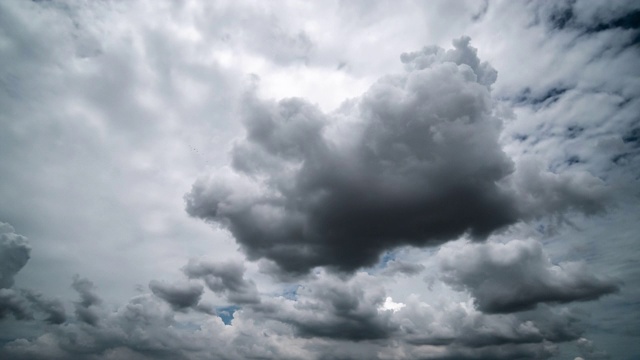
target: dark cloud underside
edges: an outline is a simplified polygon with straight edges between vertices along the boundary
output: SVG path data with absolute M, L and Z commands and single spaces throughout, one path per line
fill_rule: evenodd
M 260 100 L 250 93 L 244 100 L 245 138 L 237 143 L 232 152 L 233 172 L 200 179 L 185 197 L 189 214 L 227 227 L 251 259 L 265 258 L 275 261 L 281 269 L 294 273 L 304 273 L 317 266 L 328 266 L 345 272 L 375 263 L 383 251 L 402 245 L 423 246 L 436 245 L 465 234 L 480 239 L 505 226 L 527 217 L 561 212 L 571 208 L 593 213 L 600 208 L 597 186 L 585 181 L 590 187 L 587 191 L 571 177 L 546 176 L 543 170 L 524 166 L 512 180 L 514 165 L 498 144 L 502 121 L 493 115 L 490 88 L 498 73 L 489 65 L 479 60 L 468 37 L 453 41 L 454 49 L 446 51 L 437 47 L 426 47 L 420 51 L 401 55 L 407 73 L 382 78 L 359 98 L 344 103 L 338 111 L 328 115 L 302 99 L 287 99 L 277 103 Z

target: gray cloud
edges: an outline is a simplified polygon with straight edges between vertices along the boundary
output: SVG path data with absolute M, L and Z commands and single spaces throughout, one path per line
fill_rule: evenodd
M 318 265 L 346 271 L 376 263 L 380 254 L 398 246 L 432 246 L 467 233 L 478 239 L 517 221 L 576 211 L 592 215 L 604 210 L 612 177 L 634 191 L 617 193 L 632 200 L 638 177 L 638 142 L 637 29 L 624 24 L 635 15 L 631 2 L 480 2 L 349 1 L 316 5 L 137 1 L 129 4 L 10 1 L 0 3 L 0 25 L 3 48 L 0 58 L 0 215 L 37 241 L 28 268 L 20 258 L 3 269 L 4 258 L 0 258 L 0 303 L 0 358 L 15 359 L 398 359 L 544 359 L 563 356 L 557 345 L 574 339 L 583 358 L 597 358 L 599 351 L 580 335 L 586 327 L 607 333 L 606 350 L 635 349 L 632 319 L 638 298 L 633 285 L 599 303 L 546 306 L 544 297 L 533 310 L 494 314 L 479 312 L 466 292 L 453 292 L 437 280 L 435 256 L 418 265 L 400 256 L 370 277 L 357 272 L 351 277 L 335 277 L 321 268 L 305 278 L 294 277 Z M 277 95 L 292 92 L 289 82 L 311 100 L 263 101 L 252 94 L 241 104 L 248 134 L 232 150 L 232 168 L 195 184 L 190 211 L 229 230 L 250 257 L 279 265 L 283 277 L 293 282 L 284 296 L 272 296 L 282 285 L 250 279 L 241 263 L 193 263 L 187 276 L 206 285 L 229 303 L 234 320 L 226 326 L 218 317 L 183 311 L 199 292 L 193 287 L 158 282 L 127 302 L 133 283 L 145 283 L 171 269 L 164 266 L 213 248 L 219 259 L 237 253 L 225 230 L 212 230 L 185 216 L 179 199 L 206 162 L 219 163 L 232 132 L 228 131 L 239 72 L 257 72 Z M 574 257 L 625 273 L 636 280 L 634 226 L 604 227 L 595 248 L 582 241 L 585 234 L 561 241 Z M 323 113 L 310 103 L 340 97 L 392 68 L 389 59 L 426 39 L 433 44 L 471 30 L 481 49 L 476 53 L 465 38 L 456 41 L 452 50 L 430 47 L 401 56 L 407 73 L 386 77 L 333 113 Z M 76 271 L 101 284 L 101 297 L 89 280 L 73 280 L 80 299 L 75 305 L 77 321 L 66 322 L 63 303 L 36 292 L 11 286 L 14 282 L 60 296 L 71 289 L 61 283 Z M 501 88 L 506 99 L 523 98 L 516 105 L 517 119 L 499 118 L 490 95 Z M 561 266 L 561 275 L 542 272 L 531 277 L 570 282 L 590 278 L 584 269 Z M 505 75 L 525 80 L 514 89 L 495 81 L 495 70 L 476 56 L 480 53 Z M 595 314 L 588 326 L 578 323 L 568 308 L 585 307 Z M 422 271 L 434 279 L 434 291 L 406 276 Z M 545 30 L 527 21 L 530 10 L 555 26 Z M 26 247 L 11 245 L 0 250 L 23 257 Z M 533 162 L 523 161 L 511 140 L 519 142 Z M 404 308 L 380 309 L 388 295 Z M 556 296 L 560 291 L 553 281 L 544 288 Z M 212 314 L 197 300 L 190 308 Z M 347 64 L 340 73 L 331 71 L 340 60 Z M 477 24 L 463 30 L 473 15 Z
M 406 74 L 382 78 L 360 98 L 344 105 L 338 113 L 328 116 L 300 98 L 271 103 L 249 95 L 245 101 L 246 138 L 237 144 L 233 152 L 233 166 L 237 174 L 228 179 L 217 177 L 198 180 L 186 198 L 189 214 L 227 226 L 251 258 L 266 257 L 290 272 L 307 272 L 311 267 L 326 265 L 347 271 L 374 263 L 383 250 L 400 245 L 434 245 L 468 232 L 478 238 L 517 220 L 515 203 L 497 183 L 512 172 L 513 165 L 497 144 L 500 122 L 492 116 L 488 86 L 493 69 L 479 61 L 466 37 L 455 42 L 456 49 L 447 52 L 432 47 L 422 53 L 403 56 L 408 69 Z M 334 138 L 327 135 L 338 132 Z
M 209 289 L 218 294 L 224 295 L 230 303 L 241 305 L 244 304 L 255 304 L 260 302 L 260 300 L 255 283 L 244 278 L 245 269 L 243 264 L 238 262 L 223 262 L 219 263 L 207 262 L 201 262 L 192 260 L 183 268 L 183 272 L 191 279 L 203 279 Z
M 153 293 L 155 295 L 162 299 L 172 306 L 174 309 L 181 310 L 191 307 L 195 307 L 199 302 L 204 290 L 202 285 L 191 283 L 180 283 L 172 284 L 156 281 L 151 281 L 149 287 Z
M 335 358 L 368 359 L 372 357 L 450 359 L 518 358 L 547 359 L 557 351 L 556 344 L 579 339 L 581 334 L 575 317 L 565 309 L 555 310 L 547 307 L 517 314 L 497 315 L 485 314 L 473 309 L 470 303 L 446 302 L 429 304 L 421 302 L 414 295 L 400 310 L 387 310 L 382 308 L 386 294 L 378 278 L 360 271 L 348 279 L 322 272 L 303 282 L 296 292 L 295 299 L 280 297 L 265 298 L 261 303 L 247 304 L 235 312 L 233 325 L 226 325 L 217 317 L 180 318 L 187 315 L 175 303 L 185 306 L 187 301 L 170 301 L 153 294 L 142 294 L 109 312 L 101 312 L 100 326 L 87 326 L 81 323 L 68 323 L 37 338 L 12 341 L 0 349 L 0 356 L 16 359 L 84 359 L 90 354 L 92 359 L 199 359 L 210 358 L 233 359 L 249 358 L 280 359 L 330 359 Z M 95 306 L 98 298 L 88 280 L 75 279 L 75 286 L 91 306 Z M 189 286 L 172 286 L 156 283 L 151 288 L 181 299 Z
M 65 308 L 61 300 L 50 298 L 40 293 L 30 290 L 26 290 L 22 289 L 21 292 L 32 308 L 37 312 L 43 313 L 46 316 L 45 321 L 51 324 L 61 324 L 65 322 L 67 318 Z
M 381 272 L 382 275 L 389 276 L 394 276 L 398 274 L 402 274 L 408 276 L 417 275 L 425 269 L 424 265 L 398 260 L 391 260 L 386 264 L 384 269 Z
M 30 258 L 31 247 L 26 237 L 15 233 L 15 229 L 9 224 L 0 222 L 0 319 L 12 314 L 17 320 L 31 320 L 35 318 L 35 314 L 42 314 L 46 316 L 45 321 L 52 324 L 60 324 L 66 322 L 66 314 L 61 300 L 49 298 L 37 292 L 26 289 L 18 289 L 12 288 L 14 284 L 14 276 L 26 265 Z
M 316 266 L 329 266 L 345 272 L 375 263 L 382 251 L 402 245 L 425 246 L 439 244 L 467 233 L 476 238 L 483 238 L 495 231 L 519 220 L 559 213 L 571 209 L 591 213 L 600 209 L 605 186 L 591 176 L 556 175 L 538 167 L 533 175 L 522 165 L 514 175 L 514 165 L 497 143 L 502 123 L 493 115 L 489 87 L 496 79 L 496 71 L 488 64 L 479 60 L 467 37 L 454 41 L 454 49 L 446 51 L 437 47 L 426 47 L 421 51 L 402 55 L 407 73 L 382 78 L 359 98 L 347 102 L 335 113 L 328 115 L 302 99 L 288 99 L 275 103 L 258 99 L 251 93 L 244 100 L 246 137 L 238 142 L 232 152 L 232 172 L 199 179 L 185 197 L 189 214 L 227 227 L 251 259 L 264 258 L 272 260 L 284 270 L 293 273 L 304 273 Z
M 95 285 L 90 280 L 76 276 L 73 277 L 72 287 L 80 296 L 80 301 L 75 302 L 75 313 L 79 320 L 93 326 L 98 324 L 100 317 L 97 306 L 101 304 L 102 300 L 95 292 Z
M 583 263 L 563 263 L 556 265 L 552 264 L 539 242 L 532 240 L 521 241 L 516 240 L 503 244 L 492 243 L 482 244 L 470 244 L 458 250 L 444 249 L 439 252 L 443 280 L 456 288 L 468 290 L 474 298 L 478 309 L 488 313 L 508 313 L 535 308 L 540 303 L 565 303 L 576 301 L 594 300 L 604 295 L 618 291 L 618 287 L 614 281 L 594 275 L 588 271 Z
M 339 278 L 323 276 L 298 289 L 295 304 L 286 303 L 280 303 L 275 309 L 267 307 L 266 316 L 294 326 L 296 330 L 296 334 L 304 338 L 325 338 L 356 341 L 382 339 L 388 339 L 397 329 L 397 325 L 392 322 L 390 313 L 380 313 L 379 309 L 385 299 L 385 294 L 382 288 L 376 286 L 372 277 L 361 274 L 347 281 Z M 260 312 L 265 308 L 259 308 Z
M 0 289 L 9 288 L 14 285 L 14 276 L 25 266 L 29 259 L 31 248 L 27 240 L 24 236 L 17 234 L 12 226 L 6 223 L 0 222 Z
M 14 316 L 17 320 L 33 319 L 32 312 L 24 298 L 16 290 L 12 289 L 0 289 L 0 319 L 4 318 L 10 314 Z
M 66 312 L 63 304 L 60 300 L 49 298 L 42 294 L 30 290 L 22 289 L 0 289 L 0 319 L 5 317 L 11 313 L 16 320 L 32 320 L 40 318 L 41 314 L 45 316 L 43 320 L 51 324 L 63 324 L 66 320 Z

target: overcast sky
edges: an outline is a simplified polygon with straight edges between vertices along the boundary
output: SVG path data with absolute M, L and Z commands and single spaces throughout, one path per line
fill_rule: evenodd
M 0 359 L 140 360 L 145 359 L 638 359 L 640 350 L 640 1 L 155 1 L 43 1 L 9 0 L 0 2 Z

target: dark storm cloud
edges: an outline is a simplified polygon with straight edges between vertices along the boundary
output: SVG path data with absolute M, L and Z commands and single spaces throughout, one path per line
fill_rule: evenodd
M 360 98 L 345 105 L 334 117 L 346 119 L 345 129 L 330 129 L 330 117 L 302 99 L 289 99 L 274 103 L 248 96 L 245 102 L 246 138 L 237 144 L 233 152 L 234 174 L 227 178 L 200 179 L 186 197 L 189 214 L 227 226 L 251 258 L 269 258 L 287 271 L 304 273 L 315 266 L 329 265 L 347 272 L 374 263 L 383 250 L 405 244 L 420 246 L 438 244 L 467 232 L 481 238 L 495 230 L 518 219 L 514 202 L 496 183 L 511 173 L 513 165 L 497 144 L 500 122 L 492 116 L 488 85 L 495 80 L 495 70 L 479 61 L 467 37 L 454 42 L 455 49 L 447 51 L 434 47 L 402 56 L 407 68 L 407 74 L 382 78 Z M 325 135 L 330 131 L 339 132 L 332 139 Z M 256 183 L 245 177 L 265 180 Z
M 175 309 L 180 310 L 196 306 L 200 300 L 204 290 L 202 285 L 193 283 L 171 284 L 155 281 L 151 281 L 149 287 L 154 294 L 168 303 Z
M 240 305 L 245 304 L 255 304 L 260 302 L 260 300 L 255 283 L 244 278 L 245 269 L 243 264 L 238 262 L 223 262 L 219 263 L 207 262 L 202 262 L 191 260 L 183 269 L 184 273 L 191 279 L 203 279 L 209 289 L 218 294 L 225 296 L 227 300 L 231 303 Z
M 594 300 L 604 295 L 618 291 L 618 286 L 611 280 L 602 278 L 588 272 L 584 264 L 574 263 L 552 264 L 539 242 L 531 240 L 523 241 L 515 240 L 505 244 L 492 243 L 477 245 L 470 244 L 458 250 L 445 249 L 440 252 L 442 275 L 443 280 L 458 289 L 465 289 L 472 295 L 479 310 L 488 313 L 510 313 L 534 308 L 540 303 L 566 303 L 576 301 Z
M 17 234 L 12 226 L 6 223 L 0 222 L 0 289 L 9 288 L 13 286 L 14 282 L 14 276 L 25 266 L 29 259 L 31 248 L 27 240 L 24 236 Z
M 590 212 L 599 211 L 602 199 L 600 188 L 587 180 L 545 174 L 542 168 L 524 167 L 513 184 L 509 185 L 515 166 L 497 143 L 502 121 L 492 115 L 490 88 L 498 73 L 487 63 L 480 61 L 468 37 L 453 41 L 454 50 L 431 47 L 401 56 L 407 73 L 382 78 L 359 98 L 345 102 L 337 112 L 327 115 L 303 99 L 288 99 L 277 102 L 263 101 L 249 93 L 244 102 L 245 138 L 237 142 L 232 152 L 233 170 L 199 179 L 185 197 L 189 214 L 227 227 L 251 259 L 268 258 L 289 273 L 304 273 L 317 266 L 328 266 L 345 272 L 374 264 L 383 251 L 402 245 L 423 246 L 436 245 L 467 233 L 480 239 L 505 226 L 524 218 L 562 212 L 571 209 Z
M 97 306 L 101 304 L 102 302 L 101 298 L 95 293 L 95 285 L 90 280 L 76 276 L 73 277 L 72 288 L 77 291 L 80 296 L 80 301 L 74 303 L 75 307 L 75 313 L 79 320 L 95 327 L 98 323 L 100 316 L 98 312 Z
M 63 303 L 59 300 L 50 298 L 38 292 L 22 289 L 24 290 L 20 290 L 25 298 L 30 304 L 31 307 L 37 312 L 43 313 L 46 316 L 45 321 L 52 324 L 63 324 L 66 320 L 66 312 Z
M 19 320 L 32 319 L 33 317 L 32 313 L 28 305 L 23 296 L 17 291 L 13 289 L 0 289 L 0 319 L 4 318 L 11 313 L 15 318 Z

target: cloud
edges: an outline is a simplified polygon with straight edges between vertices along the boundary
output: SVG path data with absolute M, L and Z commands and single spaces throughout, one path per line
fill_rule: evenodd
M 35 320 L 35 314 L 42 314 L 46 316 L 45 321 L 52 324 L 60 324 L 66 322 L 66 315 L 64 307 L 60 300 L 50 298 L 33 290 L 13 288 L 15 275 L 26 265 L 30 258 L 31 247 L 27 238 L 16 233 L 14 228 L 8 223 L 0 222 L 0 319 L 4 318 L 11 313 L 16 320 Z
M 76 276 L 73 277 L 72 287 L 80 296 L 80 301 L 75 302 L 75 313 L 79 320 L 93 326 L 98 324 L 100 317 L 97 307 L 102 303 L 102 299 L 95 293 L 95 285 L 90 280 Z
M 21 289 L 20 292 L 29 303 L 31 307 L 34 311 L 42 313 L 46 316 L 45 321 L 51 324 L 63 324 L 67 319 L 65 307 L 61 300 L 47 297 L 43 294 L 30 290 Z
M 274 102 L 260 100 L 250 93 L 244 100 L 246 137 L 237 142 L 232 152 L 232 169 L 199 179 L 185 197 L 188 214 L 227 227 L 250 259 L 268 258 L 290 273 L 305 273 L 315 266 L 327 266 L 343 271 L 352 271 L 360 267 L 374 264 L 383 251 L 402 245 L 422 246 L 437 245 L 467 233 L 480 240 L 495 231 L 520 220 L 573 209 L 588 212 L 599 210 L 603 185 L 587 174 L 582 176 L 547 174 L 546 169 L 534 169 L 534 174 L 524 171 L 531 168 L 522 165 L 514 176 L 514 163 L 503 151 L 498 141 L 502 122 L 493 115 L 489 87 L 496 79 L 496 72 L 489 64 L 480 61 L 467 36 L 453 41 L 454 49 L 446 50 L 436 47 L 426 47 L 421 51 L 401 55 L 407 71 L 403 74 L 383 77 L 359 98 L 348 101 L 336 113 L 326 114 L 304 100 L 295 98 Z
M 169 284 L 155 280 L 150 282 L 149 287 L 153 293 L 155 295 L 162 299 L 172 306 L 175 310 L 182 310 L 187 308 L 196 306 L 200 300 L 204 290 L 202 285 L 191 283 L 183 283 Z
M 619 291 L 618 285 L 613 281 L 588 272 L 584 263 L 570 262 L 556 265 L 552 264 L 540 243 L 534 240 L 514 240 L 504 244 L 497 243 L 475 244 L 467 244 L 459 249 L 443 248 L 438 254 L 440 261 L 443 280 L 457 289 L 469 291 L 474 298 L 476 306 L 482 311 L 488 313 L 509 313 L 532 309 L 541 303 L 566 303 L 574 301 L 585 301 L 597 299 L 604 295 Z
M 571 293 L 579 298 L 550 301 L 534 291 L 533 307 L 521 312 L 519 296 L 531 296 L 501 276 L 495 279 L 513 299 L 506 305 L 460 279 L 454 291 L 441 280 L 434 247 L 461 236 L 481 240 L 513 224 L 534 231 L 540 217 L 554 216 L 578 224 L 570 212 L 597 214 L 608 208 L 610 190 L 632 202 L 638 177 L 638 29 L 628 24 L 638 6 L 620 0 L 599 4 L 583 0 L 552 3 L 480 2 L 342 1 L 318 5 L 284 2 L 277 4 L 180 2 L 166 3 L 144 0 L 133 3 L 5 1 L 0 4 L 0 31 L 3 45 L 0 90 L 0 199 L 0 218 L 9 219 L 35 242 L 29 266 L 0 258 L 0 358 L 17 359 L 490 359 L 595 358 L 597 351 L 581 335 L 619 353 L 633 345 L 633 303 L 637 303 L 634 226 L 604 227 L 568 238 L 545 239 L 544 247 L 554 259 L 567 255 L 596 267 L 593 278 L 612 285 L 599 271 L 624 272 L 631 281 L 619 294 L 588 304 L 563 303 L 600 295 L 585 266 L 547 263 L 536 254 L 513 255 L 532 264 L 510 264 L 507 268 L 552 295 Z M 254 263 L 193 261 L 183 269 L 189 280 L 172 284 L 158 281 L 191 256 L 213 250 L 217 259 L 236 258 L 236 243 Z M 263 84 L 236 103 L 241 76 L 248 72 L 259 74 Z M 398 56 L 403 51 L 420 48 L 424 41 L 439 44 L 462 33 L 473 33 L 475 50 L 464 36 L 449 49 L 427 47 Z M 222 228 L 213 229 L 185 214 L 181 198 L 199 173 L 211 172 L 198 181 L 187 198 L 190 213 Z M 275 264 L 279 278 L 253 277 L 254 265 Z M 466 258 L 460 256 L 448 275 L 468 281 Z M 237 139 L 234 108 L 242 112 L 246 133 Z M 35 291 L 12 286 L 16 284 L 77 301 L 64 304 Z M 64 282 L 76 271 L 100 285 L 100 294 L 91 281 L 77 277 L 72 290 Z M 515 108 L 517 118 L 498 110 L 495 100 Z M 214 169 L 226 160 L 228 143 L 235 138 L 228 168 Z M 27 248 L 14 244 L 0 250 L 24 255 Z M 479 308 L 478 298 L 501 310 L 497 314 Z M 494 256 L 476 268 L 495 272 Z M 402 67 L 405 73 L 385 76 L 369 88 L 374 78 Z M 129 298 L 135 284 L 150 284 L 135 297 Z M 433 280 L 430 287 L 414 275 L 420 273 Z M 76 311 L 67 322 L 63 304 Z M 324 111 L 357 94 L 334 112 Z M 211 295 L 200 282 L 216 294 L 214 304 L 205 303 Z M 586 325 L 576 319 L 594 313 Z M 563 353 L 576 343 L 579 353 Z M 283 95 L 305 97 L 277 101 Z M 511 244 L 513 254 L 527 252 Z
M 393 259 L 388 262 L 380 273 L 386 276 L 394 276 L 397 274 L 402 274 L 408 276 L 417 275 L 425 269 L 424 265 Z
M 269 305 L 258 307 L 253 310 L 264 313 L 266 317 L 294 326 L 297 336 L 305 338 L 324 338 L 356 341 L 382 339 L 388 339 L 397 330 L 397 326 L 391 322 L 391 311 L 380 313 L 380 309 L 386 301 L 386 296 L 384 290 L 375 284 L 374 278 L 363 273 L 359 273 L 354 278 L 347 280 L 327 275 L 323 275 L 307 284 L 298 288 L 295 301 L 287 301 L 273 302 Z
M 609 359 L 611 358 L 606 352 L 598 350 L 595 346 L 592 341 L 586 338 L 582 337 L 576 340 L 576 345 L 581 355 L 580 359 L 586 360 Z
M 12 314 L 17 320 L 32 319 L 33 317 L 31 311 L 28 307 L 28 305 L 22 296 L 16 291 L 12 289 L 0 289 L 0 319 L 5 318 L 8 314 Z
M 14 276 L 25 266 L 29 259 L 31 248 L 27 240 L 24 236 L 17 234 L 12 226 L 6 223 L 0 222 L 0 289 L 11 288 L 14 283 Z
M 345 104 L 339 113 L 327 115 L 302 99 L 287 99 L 276 103 L 260 100 L 249 94 L 244 102 L 246 138 L 238 142 L 233 151 L 233 173 L 226 177 L 214 175 L 197 181 L 186 198 L 188 214 L 228 227 L 251 259 L 269 258 L 287 271 L 303 273 L 316 266 L 325 265 L 348 271 L 376 262 L 381 251 L 401 245 L 435 245 L 468 232 L 479 238 L 517 220 L 514 201 L 497 183 L 512 172 L 513 165 L 497 144 L 500 122 L 491 115 L 491 103 L 487 86 L 491 79 L 489 65 L 480 65 L 467 37 L 455 42 L 456 50 L 446 51 L 432 47 L 422 53 L 403 56 L 409 70 L 404 74 L 382 78 L 361 97 Z
M 16 359 L 84 359 L 89 354 L 96 359 L 130 358 L 135 359 L 193 359 L 212 358 L 239 359 L 253 357 L 269 359 L 325 359 L 338 358 L 367 359 L 378 356 L 383 358 L 478 359 L 490 358 L 501 359 L 520 358 L 547 359 L 557 351 L 556 344 L 580 339 L 581 331 L 573 314 L 566 309 L 541 308 L 516 314 L 485 314 L 473 308 L 471 301 L 422 301 L 414 294 L 400 305 L 388 310 L 384 305 L 391 302 L 379 278 L 361 271 L 348 278 L 322 271 L 301 282 L 292 299 L 279 296 L 264 297 L 260 303 L 247 304 L 235 310 L 233 322 L 226 324 L 218 317 L 181 311 L 187 301 L 169 301 L 151 293 L 138 295 L 109 312 L 101 312 L 99 326 L 87 326 L 79 321 L 51 328 L 38 338 L 12 340 L 0 349 L 0 356 Z M 189 286 L 156 283 L 150 287 L 180 299 L 186 299 Z M 76 278 L 75 286 L 94 307 L 98 297 L 88 280 Z
M 216 263 L 191 260 L 182 270 L 190 279 L 203 279 L 210 290 L 218 294 L 225 296 L 227 301 L 233 304 L 241 305 L 246 304 L 255 304 L 260 302 L 260 300 L 255 283 L 244 278 L 245 269 L 243 264 L 238 262 L 224 262 Z
M 15 319 L 20 320 L 33 320 L 37 318 L 42 314 L 45 316 L 44 321 L 51 324 L 63 324 L 66 320 L 66 312 L 63 304 L 60 300 L 49 298 L 42 294 L 30 290 L 22 289 L 0 289 L 0 319 L 5 318 L 7 314 L 12 314 Z

